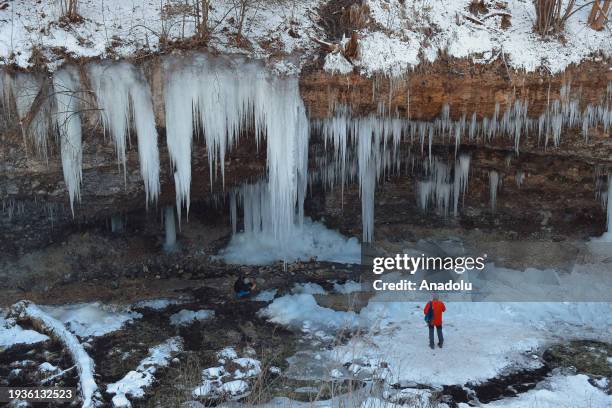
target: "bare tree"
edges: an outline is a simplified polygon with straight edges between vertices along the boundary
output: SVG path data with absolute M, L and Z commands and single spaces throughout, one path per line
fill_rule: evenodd
M 604 29 L 605 25 L 609 20 L 608 14 L 611 4 L 611 0 L 595 0 L 588 19 L 588 23 L 591 28 L 595 30 L 600 31 Z M 600 2 L 603 1 L 603 4 Z
M 250 10 L 257 7 L 261 1 L 257 0 L 233 0 L 234 5 L 234 9 L 236 13 L 237 37 L 239 42 L 242 38 L 243 30 L 247 14 Z
M 564 0 L 534 0 L 534 4 L 536 11 L 536 19 L 534 28 L 536 32 L 543 36 L 557 34 L 562 31 L 567 20 L 572 15 L 576 0 L 568 0 L 564 8 Z
M 59 0 L 60 7 L 62 15 L 62 17 L 66 17 L 70 20 L 78 20 L 80 16 L 79 17 L 78 10 L 78 0 Z
M 210 32 L 209 19 L 209 13 L 211 5 L 211 0 L 194 0 L 194 6 L 195 22 L 197 30 L 197 34 L 200 39 L 207 40 L 209 36 Z

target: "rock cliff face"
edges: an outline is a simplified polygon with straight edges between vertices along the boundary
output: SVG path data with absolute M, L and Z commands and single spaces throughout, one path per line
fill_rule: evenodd
M 545 147 L 537 129 L 538 118 L 551 111 L 554 101 L 576 101 L 574 108 L 585 118 L 589 106 L 610 110 L 612 72 L 607 61 L 584 63 L 556 76 L 509 71 L 502 65 L 475 66 L 464 62 L 439 60 L 433 65 L 418 69 L 399 79 L 361 77 L 356 75 L 332 75 L 317 69 L 306 69 L 299 79 L 300 94 L 312 126 L 309 145 L 309 166 L 313 174 L 321 168 L 320 157 L 330 148 L 317 124 L 341 111 L 356 117 L 379 115 L 426 123 L 440 119 L 463 124 L 462 131 L 467 133 L 471 122 L 485 123 L 495 116 L 500 122 L 505 111 L 514 111 L 517 100 L 532 123 L 520 140 L 517 153 L 516 141 L 510 137 L 452 138 L 449 133 L 435 134 L 431 143 L 432 153 L 450 163 L 455 160 L 455 151 L 471 153 L 470 183 L 459 218 L 418 210 L 416 183 L 423 175 L 422 167 L 428 160 L 428 145 L 423 152 L 418 137 L 412 143 L 408 137 L 401 139 L 402 171 L 384 174 L 378 185 L 375 208 L 376 238 L 405 234 L 410 225 L 449 225 L 468 229 L 479 228 L 502 231 L 510 237 L 553 239 L 581 238 L 601 234 L 605 225 L 605 216 L 598 195 L 605 186 L 606 168 L 612 167 L 612 130 L 600 125 L 590 128 L 588 140 L 583 135 L 581 120 L 562 130 L 560 145 L 551 142 Z M 71 214 L 57 140 L 50 136 L 47 159 L 38 154 L 27 129 L 42 106 L 50 79 L 41 74 L 42 87 L 34 92 L 32 108 L 27 112 L 17 112 L 16 99 L 5 91 L 0 140 L 0 192 L 3 204 L 0 228 L 2 258 L 14 260 L 31 251 L 61 240 L 72 232 L 85 230 L 93 225 L 106 225 L 113 215 L 145 212 L 145 195 L 134 137 L 127 149 L 126 176 L 118 163 L 114 143 L 104 132 L 91 92 L 92 86 L 85 67 L 78 67 L 92 109 L 83 113 L 83 177 L 81 199 Z M 216 176 L 211 186 L 206 147 L 202 138 L 195 137 L 193 145 L 191 202 L 211 205 L 233 187 L 263 177 L 266 172 L 266 153 L 265 140 L 257 144 L 251 128 L 243 130 L 238 143 L 229 151 L 225 163 L 225 184 Z M 307 200 L 307 214 L 323 217 L 343 232 L 361 236 L 359 185 L 349 182 L 340 198 L 340 188 L 324 190 L 320 180 L 313 180 Z M 161 188 L 158 203 L 148 210 L 154 213 L 175 202 L 174 179 L 165 139 L 164 92 L 167 75 L 160 57 L 142 63 L 140 67 L 150 87 L 159 139 Z M 490 171 L 495 171 L 501 180 L 495 213 L 491 211 Z M 219 217 L 227 217 L 226 203 L 219 201 Z M 525 177 L 521 186 L 517 184 L 516 177 Z

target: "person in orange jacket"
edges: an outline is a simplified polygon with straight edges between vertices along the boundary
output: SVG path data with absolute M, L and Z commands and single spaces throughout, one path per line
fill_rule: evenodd
M 434 350 L 434 327 L 436 328 L 438 339 L 438 346 L 442 349 L 444 340 L 442 330 L 442 315 L 446 310 L 445 304 L 439 300 L 438 294 L 434 294 L 431 301 L 427 303 L 424 308 L 425 320 L 428 324 L 429 332 L 429 338 L 430 348 Z

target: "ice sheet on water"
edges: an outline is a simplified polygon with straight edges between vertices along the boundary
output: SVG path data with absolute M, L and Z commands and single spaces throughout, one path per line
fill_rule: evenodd
M 119 306 L 111 305 L 107 305 L 97 302 L 56 306 L 40 306 L 40 308 L 51 316 L 65 324 L 70 331 L 80 337 L 103 336 L 107 334 L 120 329 L 126 324 L 141 317 L 141 314 Z

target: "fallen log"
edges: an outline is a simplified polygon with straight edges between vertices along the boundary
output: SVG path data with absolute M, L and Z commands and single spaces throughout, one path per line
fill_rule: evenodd
M 14 304 L 10 309 L 9 315 L 19 321 L 27 321 L 39 331 L 44 333 L 58 341 L 67 349 L 77 369 L 79 376 L 79 390 L 83 402 L 82 408 L 93 408 L 100 405 L 101 397 L 96 383 L 94 379 L 94 362 L 85 350 L 75 335 L 68 331 L 63 323 L 52 317 L 47 314 L 34 304 L 26 300 L 22 300 Z

